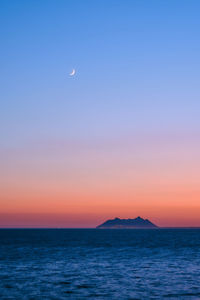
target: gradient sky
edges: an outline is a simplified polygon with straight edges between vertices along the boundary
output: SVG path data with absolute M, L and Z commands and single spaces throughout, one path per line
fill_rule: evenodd
M 69 1 L 34 0 L 28 1 L 0 0 L 0 79 L 1 85 L 0 108 L 0 227 L 93 227 L 111 217 L 133 218 L 139 215 L 152 221 L 161 226 L 200 226 L 200 34 L 200 1 L 170 0 L 166 1 L 154 0 L 130 0 Z M 74 67 L 77 72 L 73 78 L 68 75 Z

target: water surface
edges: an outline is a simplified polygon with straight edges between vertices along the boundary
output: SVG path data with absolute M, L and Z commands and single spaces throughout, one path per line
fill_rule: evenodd
M 200 229 L 177 229 L 121 230 L 71 229 L 0 229 L 0 299 L 31 299 L 35 300 L 44 299 L 173 299 L 200 299 Z

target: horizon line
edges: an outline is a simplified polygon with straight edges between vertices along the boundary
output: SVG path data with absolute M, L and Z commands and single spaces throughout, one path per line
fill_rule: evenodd
M 155 228 L 141 228 L 143 227 L 137 228 L 105 228 L 87 227 L 0 227 L 0 230 L 7 229 L 89 229 L 93 230 L 94 229 L 101 230 L 105 231 L 103 230 L 148 230 L 165 229 L 200 229 L 200 226 L 160 226 L 162 227 L 158 226 Z

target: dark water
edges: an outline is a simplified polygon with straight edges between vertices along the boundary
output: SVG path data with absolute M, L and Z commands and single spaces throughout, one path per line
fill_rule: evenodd
M 200 299 L 200 229 L 194 229 L 125 230 L 121 230 L 52 229 L 45 230 L 0 230 L 0 299 L 132 299 Z

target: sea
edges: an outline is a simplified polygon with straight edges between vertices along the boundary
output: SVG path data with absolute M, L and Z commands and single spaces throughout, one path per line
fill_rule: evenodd
M 96 229 L 0 229 L 0 299 L 38 300 L 45 299 L 130 299 L 200 299 L 200 229 L 132 229 L 108 229 L 104 230 Z

